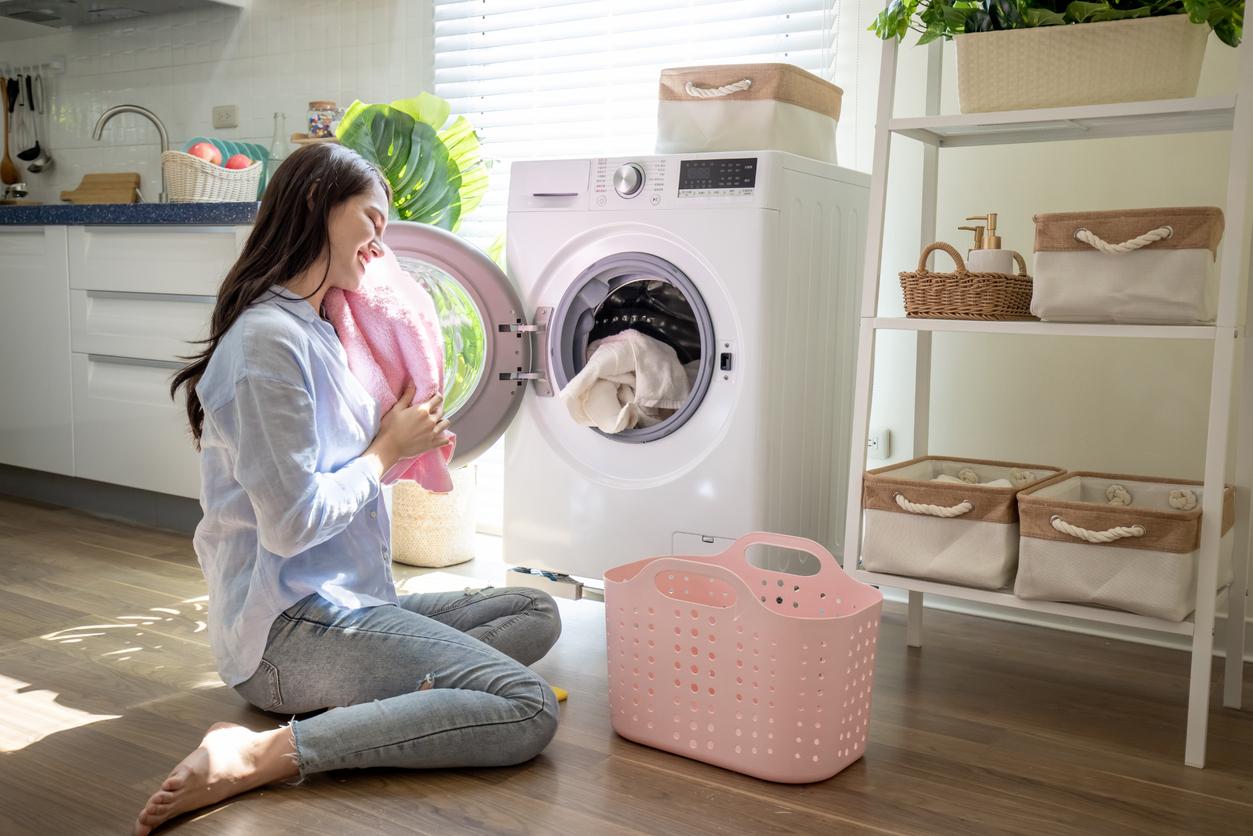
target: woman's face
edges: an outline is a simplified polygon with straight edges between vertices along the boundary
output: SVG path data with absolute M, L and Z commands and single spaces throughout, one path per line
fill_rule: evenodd
M 328 284 L 350 292 L 358 289 L 368 263 L 383 253 L 380 244 L 386 226 L 388 214 L 386 193 L 376 182 L 370 190 L 353 196 L 332 209 L 328 220 L 329 260 Z

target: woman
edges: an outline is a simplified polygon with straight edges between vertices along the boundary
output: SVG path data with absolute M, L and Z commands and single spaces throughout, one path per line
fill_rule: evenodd
M 385 416 L 352 376 L 333 328 L 320 314 L 327 289 L 356 290 L 368 263 L 379 255 L 390 202 L 389 186 L 378 170 L 346 147 L 322 144 L 302 147 L 280 166 L 265 193 L 254 229 L 219 292 L 207 348 L 174 378 L 172 393 L 185 386 L 189 421 L 201 452 L 203 517 L 193 542 L 209 587 L 209 637 L 222 679 L 260 710 L 296 715 L 330 709 L 259 734 L 234 724 L 215 724 L 198 747 L 173 770 L 139 815 L 134 832 L 143 836 L 170 818 L 262 785 L 331 769 L 379 766 L 420 768 L 507 765 L 531 759 L 549 743 L 558 725 L 555 695 L 543 680 L 525 667 L 547 653 L 561 631 L 553 599 L 541 592 L 514 588 L 477 592 L 397 596 L 390 570 L 389 519 L 379 491 L 379 478 L 393 463 L 448 444 L 440 394 L 409 390 Z

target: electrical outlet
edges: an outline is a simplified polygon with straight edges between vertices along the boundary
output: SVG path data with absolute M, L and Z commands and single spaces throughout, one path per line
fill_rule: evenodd
M 212 113 L 212 123 L 214 129 L 218 129 L 237 128 L 239 123 L 238 108 L 236 105 L 213 106 Z
M 867 441 L 867 454 L 870 459 L 885 460 L 890 456 L 890 447 L 891 437 L 890 430 L 886 428 L 877 428 L 870 431 Z

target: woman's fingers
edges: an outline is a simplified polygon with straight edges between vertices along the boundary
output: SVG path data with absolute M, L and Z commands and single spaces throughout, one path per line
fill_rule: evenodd
M 398 403 L 402 405 L 402 408 L 411 406 L 416 395 L 416 387 L 411 383 L 406 386 L 406 387 Z

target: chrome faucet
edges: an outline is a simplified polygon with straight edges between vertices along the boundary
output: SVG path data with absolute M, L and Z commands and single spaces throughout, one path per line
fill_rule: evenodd
M 169 149 L 169 142 L 167 132 L 161 120 L 150 110 L 141 106 L 129 104 L 112 106 L 102 113 L 95 126 L 91 137 L 97 141 L 101 140 L 104 127 L 113 117 L 123 113 L 133 113 L 147 118 L 155 127 L 159 135 L 161 151 L 163 153 Z M 163 164 L 162 166 L 162 175 L 161 192 L 159 196 L 159 202 L 166 203 L 166 182 Z

